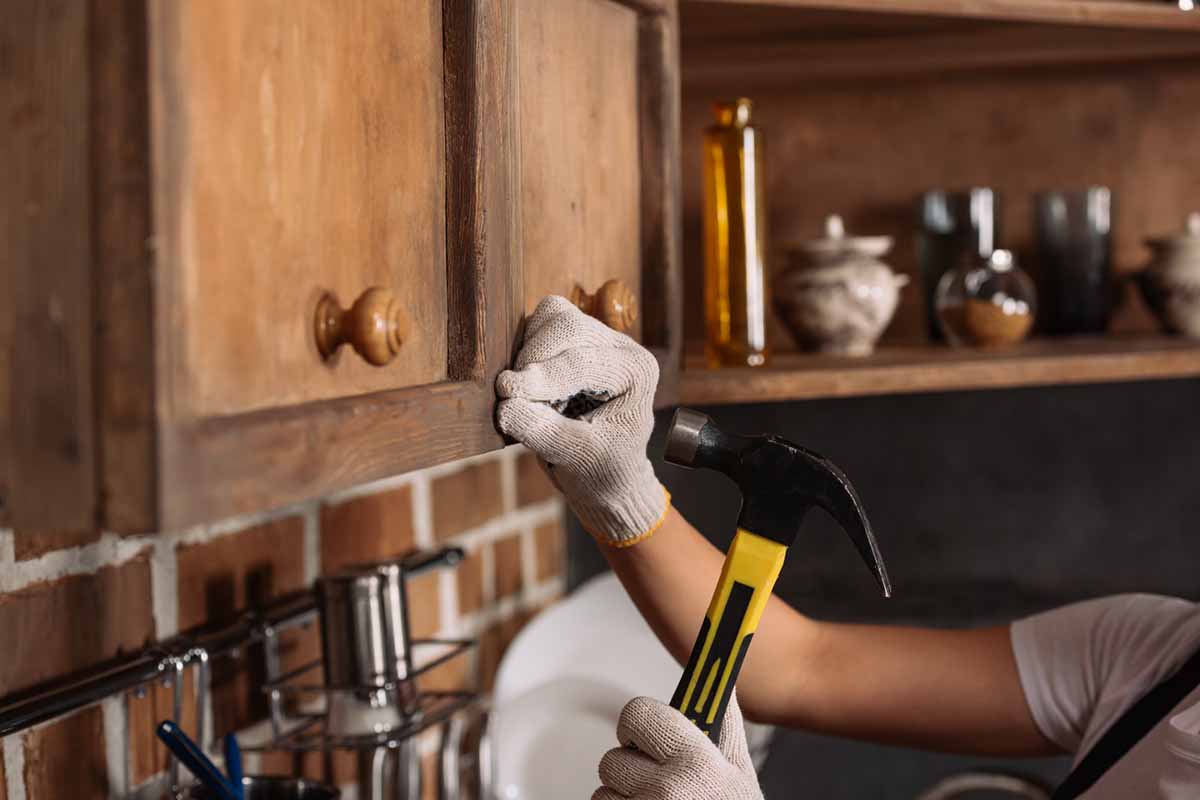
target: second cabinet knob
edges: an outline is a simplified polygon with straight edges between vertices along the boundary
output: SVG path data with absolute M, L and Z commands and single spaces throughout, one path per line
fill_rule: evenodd
M 637 320 L 638 312 L 636 296 L 622 280 L 612 279 L 603 284 L 594 294 L 590 294 L 582 287 L 576 284 L 569 299 L 585 313 L 601 321 L 618 332 L 625 333 L 632 331 Z
M 325 293 L 318 302 L 315 317 L 315 335 L 317 348 L 323 359 L 330 359 L 343 343 L 348 344 L 366 361 L 375 366 L 383 366 L 389 363 L 400 350 L 402 344 L 401 329 L 401 309 L 391 290 L 373 286 L 362 294 L 348 310 L 344 310 L 333 293 Z

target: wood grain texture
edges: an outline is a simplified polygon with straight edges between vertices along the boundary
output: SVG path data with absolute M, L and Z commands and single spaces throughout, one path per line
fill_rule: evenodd
M 491 423 L 495 399 L 493 386 L 474 383 L 446 383 L 430 386 L 313 403 L 288 409 L 276 409 L 175 425 L 163 432 L 164 447 L 162 525 L 167 531 L 201 521 L 277 507 L 381 478 L 491 450 L 503 444 Z
M 207 416 L 436 382 L 446 377 L 446 306 L 442 27 L 441 5 L 424 0 L 360 0 L 335 4 L 224 1 L 154 6 L 156 132 L 160 268 L 171 274 L 172 339 L 164 339 L 171 368 L 167 412 L 174 416 Z M 407 309 L 404 354 L 386 368 L 373 368 L 347 352 L 323 365 L 312 338 L 313 311 L 322 291 L 333 291 L 344 306 L 372 285 L 392 289 Z
M 891 78 L 1013 68 L 1101 65 L 1196 58 L 1200 55 L 1200 38 L 1194 33 L 1072 27 L 989 22 L 931 26 L 898 32 L 873 26 L 837 35 L 831 32 L 817 37 L 823 17 L 815 18 L 803 37 L 788 35 L 789 26 L 720 41 L 703 38 L 688 47 L 688 64 L 684 79 L 688 89 L 735 93 L 747 86 L 775 87 L 834 80 L 871 79 L 885 74 Z
M 638 71 L 638 14 L 606 0 L 520 0 L 516 5 L 516 21 L 523 296 L 526 314 L 547 294 L 569 295 L 576 282 L 591 293 L 609 279 L 620 278 L 640 297 L 642 272 Z
M 155 531 L 158 512 L 156 377 L 160 373 L 155 360 L 154 299 L 155 266 L 152 239 L 151 157 L 146 4 L 129 0 L 91 0 L 91 61 L 92 177 L 96 326 L 95 348 L 103 367 L 95 371 L 102 522 L 107 529 L 125 532 Z
M 96 462 L 92 383 L 92 296 L 89 164 L 88 74 L 88 7 L 70 0 L 14 0 L 0 6 L 0 119 L 4 119 L 4 144 L 0 149 L 0 225 L 13 335 L 21 335 L 7 356 L 11 406 L 4 410 L 11 443 L 8 478 L 12 524 L 24 527 L 84 528 L 96 521 Z
M 692 359 L 683 374 L 680 403 L 698 405 L 775 402 L 806 399 L 946 391 L 1187 378 L 1200 377 L 1200 345 L 1182 340 L 1151 337 L 1049 341 L 1035 340 L 1009 350 L 967 350 L 933 346 L 893 347 L 883 349 L 870 358 L 856 359 L 793 355 L 778 357 L 767 368 L 704 369 L 700 359 Z
M 897 243 L 887 260 L 900 271 L 916 276 L 916 199 L 926 189 L 992 185 L 1004 195 L 1003 242 L 1034 275 L 1038 271 L 1032 248 L 1032 195 L 1035 191 L 1101 184 L 1112 188 L 1116 202 L 1115 269 L 1124 274 L 1145 264 L 1144 237 L 1174 230 L 1200 197 L 1200 167 L 1183 157 L 1179 143 L 1200 138 L 1200 109 L 1190 101 L 1200 89 L 1200 62 L 1141 66 L 1137 68 L 1009 70 L 968 75 L 935 75 L 897 81 L 886 77 L 827 86 L 799 85 L 791 89 L 746 88 L 756 98 L 756 115 L 766 135 L 770 220 L 777 256 L 783 243 L 814 238 L 828 213 L 841 213 L 852 233 L 893 235 Z M 702 130 L 710 121 L 707 92 L 684 93 L 686 330 L 689 341 L 702 338 L 701 178 L 699 158 Z M 918 284 L 905 289 L 897 315 L 883 340 L 892 343 L 924 341 L 924 307 Z M 1157 329 L 1130 286 L 1112 324 L 1115 331 L 1147 331 Z M 770 334 L 778 351 L 791 347 L 791 337 L 776 323 Z
M 176 421 L 163 433 L 162 524 L 167 530 L 206 519 L 283 505 L 403 472 L 495 449 L 504 444 L 493 423 L 495 377 L 508 361 L 516 314 L 512 292 L 518 243 L 512 200 L 516 182 L 512 104 L 507 102 L 514 72 L 511 4 L 489 0 L 447 0 L 444 19 L 447 40 L 445 99 L 447 144 L 450 160 L 446 188 L 450 259 L 446 331 L 458 344 L 450 351 L 449 366 L 457 381 L 216 418 Z
M 445 39 L 445 118 L 447 145 L 447 170 L 448 356 L 450 379 L 480 381 L 490 386 L 510 357 L 522 311 L 518 225 L 516 145 L 514 10 L 511 3 L 482 0 L 447 0 L 443 3 Z
M 1027 21 L 1080 25 L 1151 29 L 1200 30 L 1200 16 L 1182 11 L 1168 3 L 1150 2 L 1146 0 L 683 0 L 683 5 L 770 6 L 793 9 L 815 9 L 861 11 L 883 14 L 930 15 L 958 18 Z
M 682 276 L 681 210 L 679 20 L 676 3 L 671 2 L 661 14 L 644 16 L 639 19 L 638 52 L 641 176 L 642 289 L 641 293 L 642 341 L 659 359 L 660 376 L 655 404 L 662 406 L 672 404 L 676 395 L 683 337 L 681 300 Z

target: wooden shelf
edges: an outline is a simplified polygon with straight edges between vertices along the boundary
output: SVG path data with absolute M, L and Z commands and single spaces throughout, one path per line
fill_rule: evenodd
M 1193 61 L 1200 56 L 1200 12 L 1187 12 L 1156 2 L 1098 2 L 1086 0 L 1013 0 L 980 3 L 909 0 L 769 0 L 751 3 L 722 0 L 689 0 L 681 13 L 682 78 L 685 89 L 727 93 L 752 84 L 757 90 L 867 78 L 897 78 L 954 72 L 1178 61 Z M 1097 9 L 1095 15 L 1081 14 L 1080 9 Z M 1035 8 L 1042 14 L 1014 13 Z M 941 15 L 927 14 L 933 8 L 943 9 Z M 981 5 L 994 13 L 978 13 Z
M 892 15 L 931 16 L 952 19 L 992 20 L 1134 29 L 1195 31 L 1200 30 L 1200 10 L 1186 11 L 1172 3 L 1158 0 L 683 0 L 682 7 L 686 13 L 690 6 L 771 7 L 784 9 L 862 12 Z
M 883 348 L 869 358 L 846 358 L 788 353 L 776 356 L 767 368 L 705 369 L 700 358 L 690 358 L 681 376 L 681 404 L 696 405 L 772 402 L 807 399 L 1074 384 L 1101 383 L 1200 377 L 1200 342 L 1160 337 L 1035 340 L 1013 349 L 992 351 L 959 349 L 935 345 Z

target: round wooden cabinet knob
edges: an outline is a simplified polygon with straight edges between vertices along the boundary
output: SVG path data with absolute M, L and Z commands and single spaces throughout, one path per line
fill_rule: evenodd
M 364 360 L 375 366 L 383 366 L 389 363 L 400 350 L 402 344 L 401 331 L 401 307 L 389 289 L 374 287 L 364 292 L 347 311 L 342 308 L 333 294 L 326 292 L 318 302 L 315 321 L 315 337 L 318 350 L 324 359 L 330 359 L 342 344 L 349 344 Z
M 638 317 L 637 297 L 620 279 L 613 279 L 606 282 L 593 294 L 588 294 L 581 286 L 576 285 L 569 300 L 586 313 L 601 321 L 618 332 L 625 333 L 632 331 Z

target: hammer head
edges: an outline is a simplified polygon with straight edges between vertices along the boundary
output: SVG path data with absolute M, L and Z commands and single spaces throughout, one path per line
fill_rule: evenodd
M 859 497 L 842 471 L 823 457 L 775 436 L 738 436 L 721 432 L 708 416 L 688 409 L 678 409 L 668 432 L 665 455 L 667 461 L 684 467 L 713 469 L 724 473 L 740 487 L 743 497 L 738 527 L 789 546 L 795 541 L 805 514 L 813 505 L 822 508 L 840 524 L 876 578 L 885 596 L 891 597 L 891 585 L 876 541 Z

